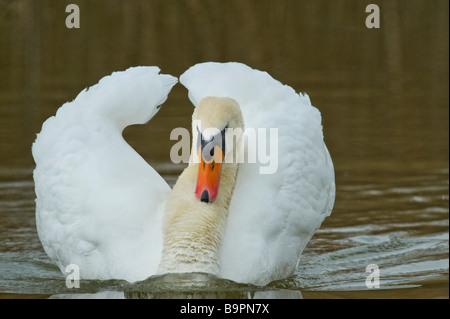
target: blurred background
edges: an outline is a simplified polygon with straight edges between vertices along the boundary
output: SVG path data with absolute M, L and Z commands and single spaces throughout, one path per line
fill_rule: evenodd
M 312 102 L 322 113 L 325 139 L 335 165 L 337 190 L 335 210 L 309 244 L 295 276 L 281 285 L 302 290 L 306 296 L 327 297 L 332 292 L 343 292 L 340 296 L 352 296 L 351 291 L 361 291 L 369 296 L 416 297 L 448 297 L 449 47 L 449 2 L 445 0 L 372 0 L 315 1 L 267 0 L 178 0 L 174 1 L 76 0 L 0 0 L 0 293 L 53 293 L 57 286 L 42 285 L 61 276 L 43 252 L 35 230 L 32 144 L 44 121 L 64 103 L 75 98 L 80 91 L 96 83 L 105 75 L 137 65 L 158 65 L 163 72 L 177 76 L 196 63 L 208 61 L 239 61 L 266 72 L 299 92 L 308 92 Z M 176 85 L 160 111 L 147 125 L 129 127 L 123 132 L 127 141 L 172 184 L 185 166 L 171 164 L 169 154 L 174 141 L 170 141 L 169 134 L 174 127 L 190 127 L 190 117 L 193 110 L 183 86 Z M 382 290 L 369 292 L 364 285 L 365 265 L 376 262 L 380 267 Z M 379 4 L 381 17 L 380 29 L 367 29 L 365 7 L 371 3 Z M 80 29 L 66 29 L 66 6 L 73 3 L 80 7 Z

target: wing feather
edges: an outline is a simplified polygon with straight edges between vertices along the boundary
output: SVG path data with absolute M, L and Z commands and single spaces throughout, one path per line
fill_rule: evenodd
M 272 78 L 268 73 L 253 69 L 243 64 L 232 63 L 204 63 L 193 66 L 180 77 L 180 81 L 189 91 L 189 97 L 194 106 L 205 96 L 224 96 L 233 98 L 240 104 L 244 119 L 246 136 L 250 136 L 249 131 L 264 128 L 268 137 L 271 128 L 277 128 L 278 136 L 261 145 L 266 147 L 265 151 L 269 150 L 272 143 L 278 143 L 278 156 L 272 160 L 277 161 L 277 171 L 273 174 L 261 174 L 261 167 L 267 167 L 269 163 L 244 163 L 240 165 L 235 191 L 230 206 L 228 222 L 221 251 L 221 270 L 223 276 L 240 282 L 252 282 L 258 284 L 265 284 L 273 280 L 284 278 L 294 273 L 301 254 L 308 241 L 320 226 L 325 217 L 330 214 L 333 206 L 335 193 L 334 170 L 331 158 L 324 142 L 320 112 L 312 106 L 307 95 L 298 94 L 290 87 Z M 251 143 L 247 142 L 246 152 Z
M 133 281 L 145 278 L 154 273 L 159 262 L 161 247 L 161 220 L 162 208 L 171 189 L 158 173 L 137 153 L 126 143 L 121 134 L 124 127 L 133 124 L 143 124 L 154 116 L 177 80 L 172 76 L 160 74 L 158 67 L 136 67 L 107 76 L 94 86 L 81 92 L 74 100 L 63 105 L 56 114 L 45 122 L 32 148 L 36 166 L 34 173 L 36 196 L 36 220 L 38 233 L 44 248 L 48 255 L 60 268 L 64 274 L 67 264 L 78 264 L 82 278 L 108 279 L 115 278 Z

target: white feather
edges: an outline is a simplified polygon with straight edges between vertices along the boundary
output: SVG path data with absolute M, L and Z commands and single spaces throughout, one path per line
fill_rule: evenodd
M 162 247 L 161 230 L 162 211 L 170 188 L 160 175 L 126 143 L 121 134 L 126 125 L 146 123 L 158 111 L 157 106 L 163 103 L 177 79 L 168 75 L 159 75 L 158 67 L 136 67 L 104 77 L 98 84 L 80 93 L 75 100 L 62 106 L 54 117 L 49 118 L 44 124 L 33 146 L 33 154 L 36 164 L 34 175 L 36 194 L 36 218 L 38 234 L 45 250 L 64 273 L 67 264 L 78 264 L 82 278 L 95 278 L 102 279 L 119 278 L 131 281 L 143 279 L 156 271 Z
M 251 282 L 257 284 L 266 284 L 273 280 L 284 278 L 293 274 L 305 246 L 326 217 L 331 213 L 334 204 L 335 188 L 333 163 L 323 140 L 320 112 L 312 106 L 307 95 L 298 94 L 290 87 L 280 83 L 265 72 L 258 71 L 239 63 L 204 63 L 193 66 L 180 77 L 180 82 L 188 88 L 190 101 L 195 105 L 205 96 L 231 97 L 239 103 L 243 114 L 246 131 L 261 128 L 278 128 L 278 169 L 275 174 L 260 174 L 260 167 L 266 165 L 258 163 L 244 163 L 240 165 L 236 186 L 232 199 L 221 252 L 221 276 L 240 282 Z
M 36 164 L 34 175 L 36 190 L 36 218 L 38 233 L 46 252 L 64 272 L 68 264 L 78 264 L 82 278 L 141 280 L 156 273 L 161 256 L 162 242 L 162 215 L 170 190 L 166 182 L 122 138 L 122 130 L 128 125 L 145 123 L 158 111 L 157 106 L 164 102 L 176 79 L 168 75 L 159 75 L 158 67 L 138 67 L 103 78 L 98 84 L 80 93 L 75 100 L 62 106 L 55 115 L 46 121 L 33 146 L 33 154 Z M 247 134 L 251 128 L 278 128 L 278 166 L 275 174 L 261 175 L 259 168 L 266 165 L 243 163 L 240 167 L 220 254 L 221 276 L 238 281 L 264 284 L 293 274 L 304 247 L 333 207 L 335 192 L 333 164 L 323 140 L 320 112 L 310 104 L 309 98 L 271 78 L 268 74 L 238 63 L 204 63 L 192 67 L 181 76 L 181 82 L 188 88 L 191 101 L 195 106 L 204 96 L 224 96 L 234 98 L 241 106 Z

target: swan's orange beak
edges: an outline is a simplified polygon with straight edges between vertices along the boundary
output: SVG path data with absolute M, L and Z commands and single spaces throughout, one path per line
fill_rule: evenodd
M 220 180 L 222 161 L 224 157 L 224 153 L 220 147 L 216 145 L 214 148 L 214 154 L 209 162 L 205 160 L 202 154 L 202 147 L 199 147 L 199 155 L 200 161 L 198 173 L 197 182 L 195 193 L 197 198 L 203 202 L 209 203 L 213 202 L 217 198 Z

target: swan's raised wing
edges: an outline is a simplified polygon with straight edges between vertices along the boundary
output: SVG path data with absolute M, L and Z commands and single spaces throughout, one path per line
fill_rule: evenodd
M 257 163 L 248 163 L 248 153 L 245 158 L 247 162 L 240 165 L 238 177 L 230 208 L 228 222 L 221 252 L 221 268 L 223 276 L 237 281 L 264 284 L 293 274 L 303 250 L 309 240 L 332 210 L 335 196 L 334 170 L 330 155 L 324 143 L 320 112 L 312 106 L 307 95 L 297 94 L 291 87 L 284 85 L 265 72 L 258 71 L 239 63 L 204 63 L 193 66 L 180 77 L 180 81 L 189 91 L 189 98 L 195 106 L 205 96 L 231 97 L 239 103 L 243 114 L 246 129 L 245 134 L 247 139 L 246 152 L 251 152 L 249 145 L 255 144 Z M 256 143 L 251 143 L 252 132 L 256 132 Z M 267 137 L 266 143 L 258 144 L 260 139 Z
M 128 125 L 146 123 L 154 116 L 177 80 L 173 76 L 160 74 L 158 67 L 136 67 L 104 77 L 99 83 L 81 92 L 74 100 L 63 105 L 55 115 L 46 120 L 32 148 L 36 166 L 34 173 L 36 196 L 36 220 L 38 233 L 45 251 L 64 273 L 67 264 L 79 265 L 81 278 L 111 279 L 116 278 L 132 281 L 143 279 L 155 272 L 159 262 L 161 247 L 161 218 L 164 204 L 171 188 L 151 166 L 126 143 L 122 136 L 122 130 Z

